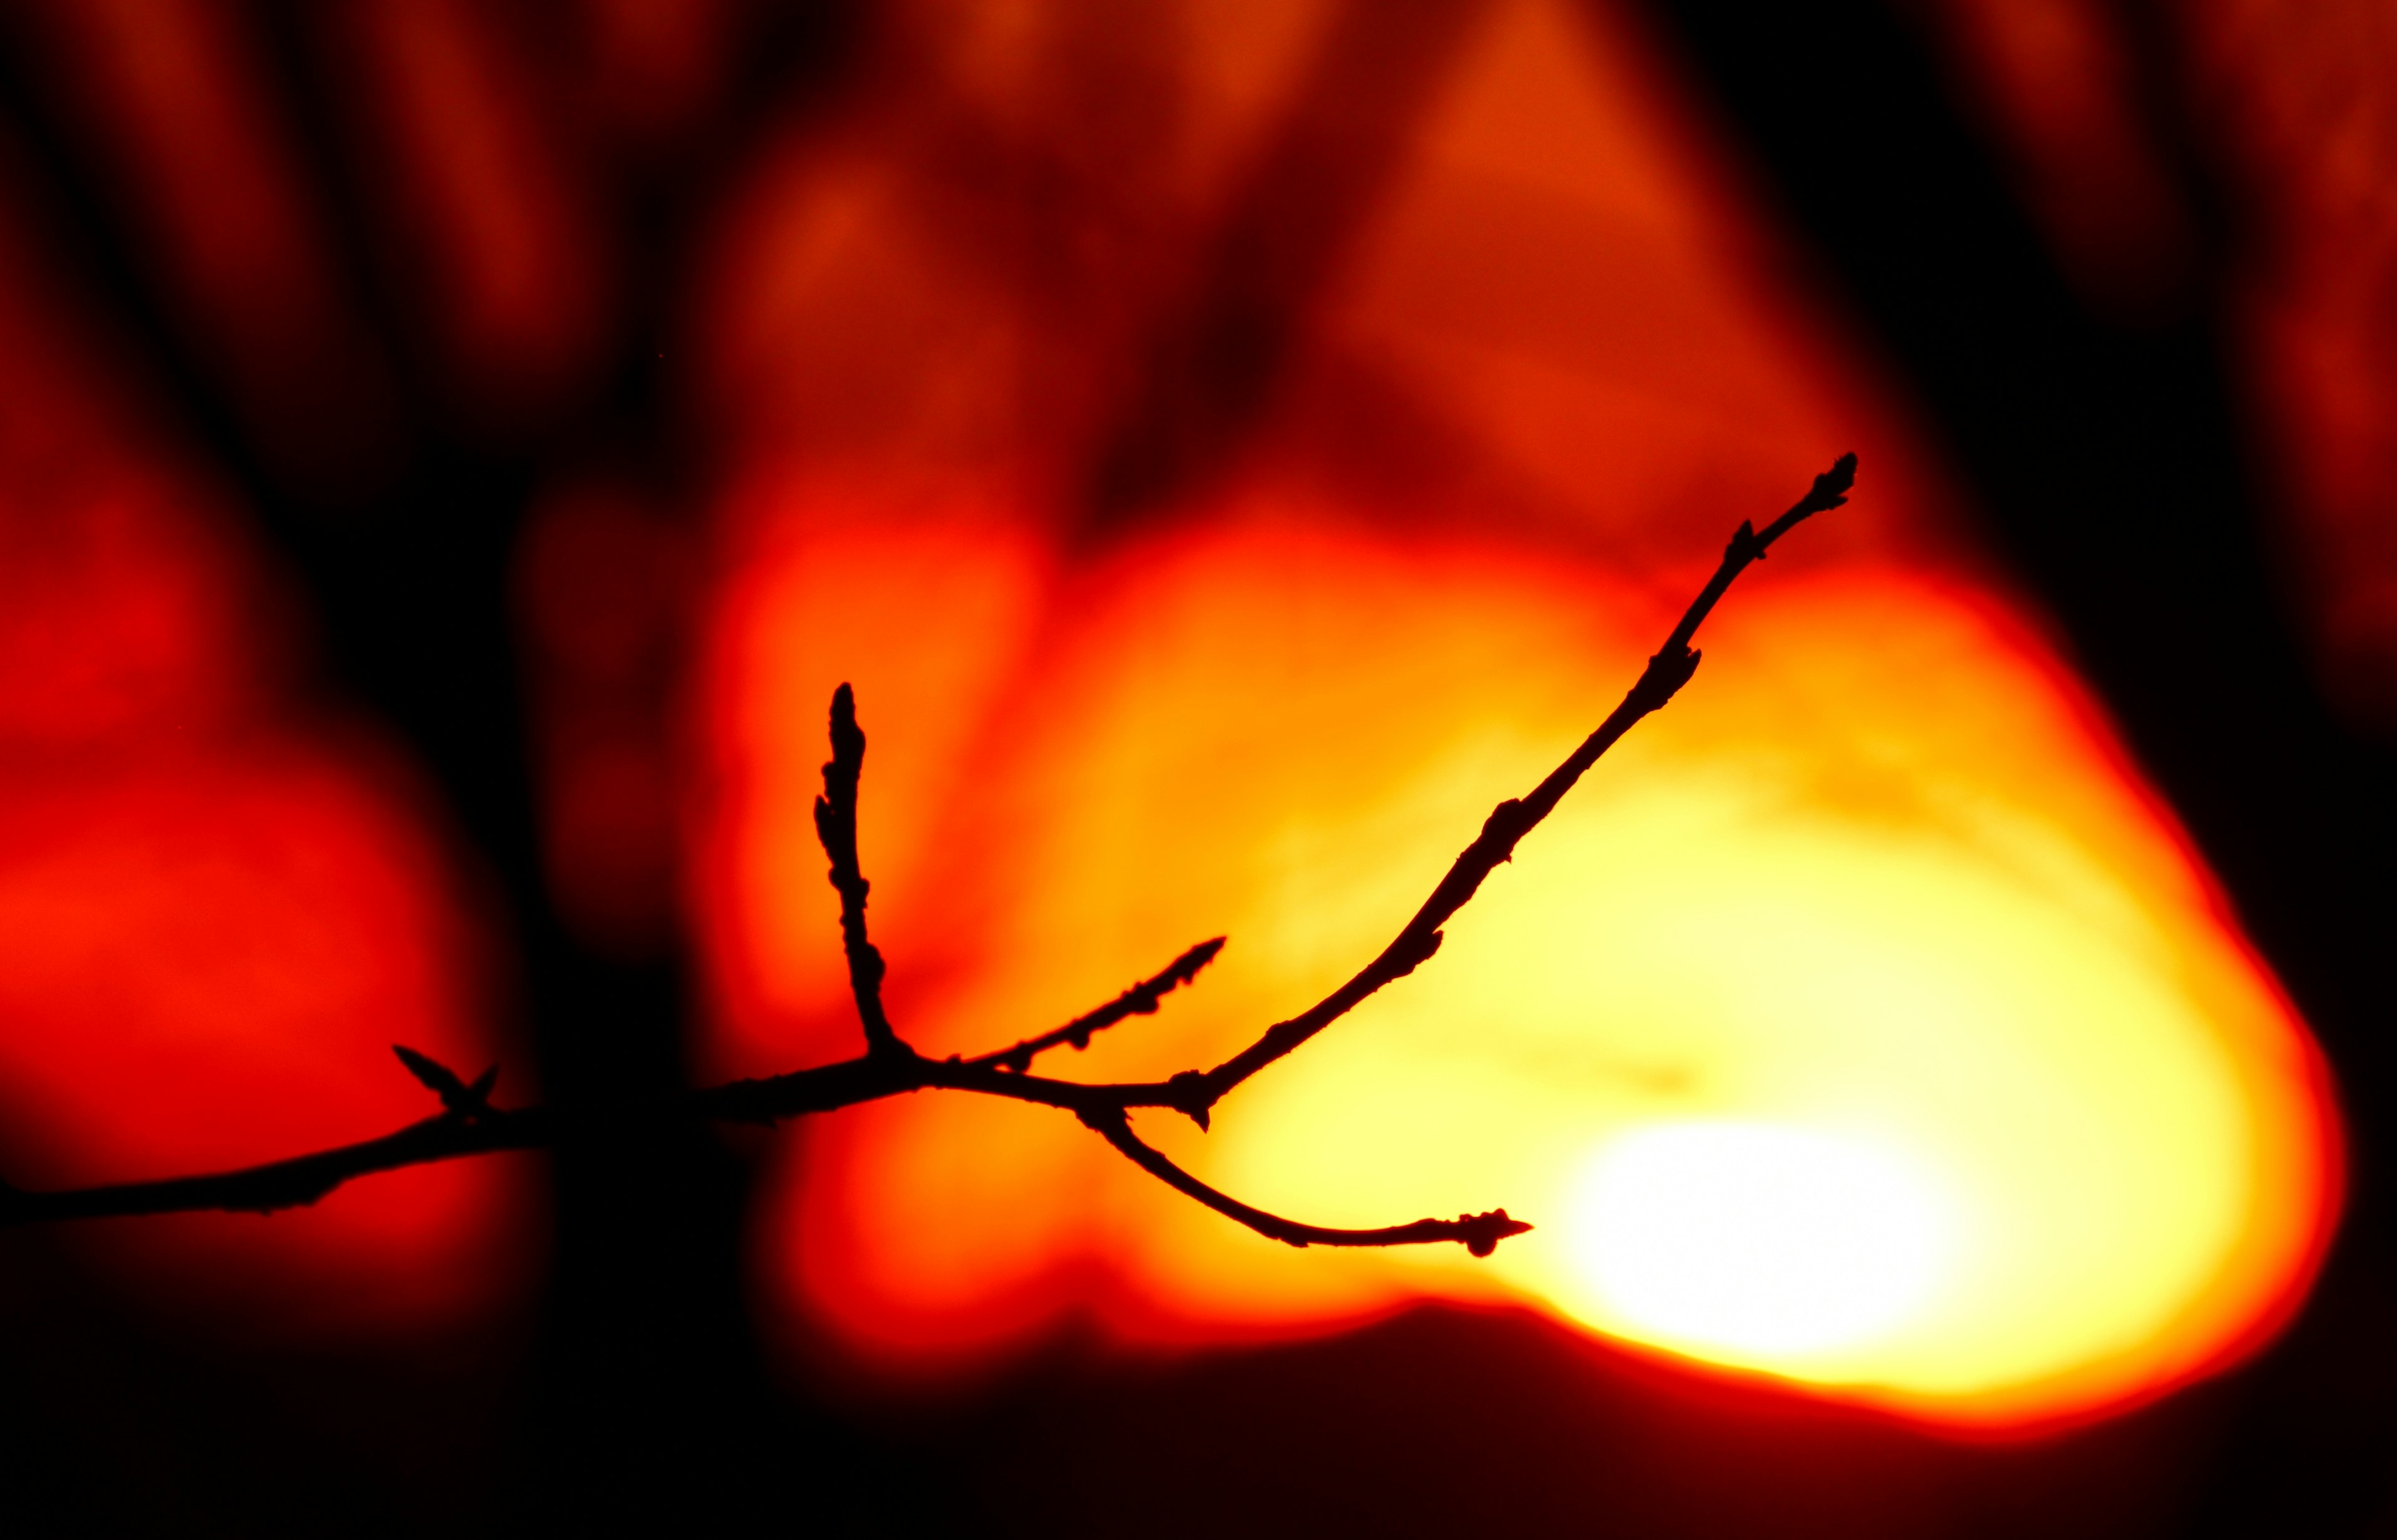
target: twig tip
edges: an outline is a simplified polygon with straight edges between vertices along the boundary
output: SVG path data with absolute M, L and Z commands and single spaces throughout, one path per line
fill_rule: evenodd
M 1807 503 L 1818 510 L 1825 510 L 1843 504 L 1847 493 L 1853 489 L 1858 463 L 1856 453 L 1851 451 L 1842 455 L 1828 471 L 1817 475 L 1806 500 Z
M 496 1062 L 480 1074 L 471 1085 L 436 1060 L 407 1046 L 394 1043 L 392 1051 L 417 1081 L 438 1097 L 447 1112 L 470 1119 L 490 1112 L 487 1100 L 500 1074 Z
M 1503 1208 L 1479 1214 L 1461 1215 L 1456 1223 L 1460 1238 L 1470 1254 L 1478 1258 L 1485 1258 L 1493 1254 L 1498 1243 L 1505 1239 L 1529 1232 L 1533 1226 L 1528 1223 L 1511 1218 Z

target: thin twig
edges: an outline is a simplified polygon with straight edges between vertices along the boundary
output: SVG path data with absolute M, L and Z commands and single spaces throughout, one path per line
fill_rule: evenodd
M 230 1172 L 49 1192 L 30 1192 L 0 1186 L 0 1228 L 69 1220 L 200 1212 L 266 1212 L 310 1205 L 351 1180 L 371 1174 L 499 1151 L 549 1147 L 556 1142 L 556 1118 L 547 1108 L 534 1107 L 467 1119 L 447 1113 L 420 1121 L 382 1137 Z
M 856 721 L 852 690 L 845 681 L 835 690 L 829 714 L 833 758 L 823 767 L 824 792 L 814 803 L 814 824 L 830 864 L 828 878 L 840 895 L 840 924 L 851 991 L 870 1055 L 900 1055 L 908 1053 L 889 1022 L 879 992 L 887 966 L 868 937 L 865 912 L 870 885 L 863 874 L 857 850 L 857 807 L 865 738 Z
M 1082 1120 L 1133 1162 L 1177 1191 L 1268 1238 L 1292 1246 L 1385 1247 L 1453 1240 L 1462 1243 L 1475 1257 L 1488 1257 L 1501 1239 L 1532 1230 L 1531 1224 L 1510 1218 L 1504 1209 L 1446 1220 L 1424 1219 L 1405 1225 L 1366 1229 L 1329 1228 L 1289 1220 L 1234 1199 L 1198 1180 L 1132 1133 L 1125 1112 L 1112 1108 L 1082 1114 Z
M 1162 996 L 1189 982 L 1222 950 L 1227 938 L 1216 937 L 1188 948 L 1158 973 L 1130 987 L 1111 1002 L 1047 1033 L 1022 1040 L 1010 1048 L 965 1061 L 969 1065 L 996 1067 L 1020 1074 L 1028 1070 L 1032 1059 L 1051 1048 L 1068 1043 L 1078 1051 L 1086 1049 L 1091 1035 L 1132 1014 L 1154 1014 Z
M 880 1003 L 883 960 L 865 935 L 866 884 L 856 856 L 856 797 L 864 744 L 849 685 L 836 690 L 830 721 L 835 758 L 824 767 L 825 795 L 816 801 L 816 821 L 842 901 L 843 943 L 868 1050 L 852 1059 L 770 1078 L 734 1081 L 688 1093 L 676 1105 L 684 1116 L 762 1125 L 927 1089 L 958 1090 L 1071 1110 L 1128 1158 L 1181 1193 L 1270 1238 L 1294 1245 L 1386 1246 L 1456 1239 L 1478 1256 L 1530 1226 L 1501 1211 L 1375 1229 L 1340 1229 L 1303 1225 L 1246 1205 L 1203 1184 L 1132 1133 L 1127 1109 L 1169 1106 L 1205 1125 L 1221 1096 L 1433 955 L 1445 924 L 1597 759 L 1638 720 L 1665 704 L 1694 674 L 1701 655 L 1690 646 L 1700 624 L 1740 573 L 1800 521 L 1844 502 L 1856 465 L 1851 453 L 1816 479 L 1807 495 L 1760 533 L 1743 522 L 1713 575 L 1613 715 L 1524 798 L 1501 802 L 1406 927 L 1363 971 L 1307 1011 L 1270 1027 L 1254 1043 L 1215 1067 L 1146 1083 L 1079 1083 L 1029 1074 L 1030 1059 L 1063 1041 L 1081 1047 L 1091 1034 L 1130 1014 L 1150 1011 L 1169 990 L 1187 982 L 1221 949 L 1222 938 L 1199 944 L 1111 1003 L 1057 1029 L 974 1058 L 924 1059 L 896 1037 Z M 0 1185 L 0 1228 L 67 1219 L 204 1211 L 264 1212 L 311 1203 L 355 1176 L 500 1150 L 553 1146 L 561 1131 L 545 1107 L 502 1110 L 489 1106 L 496 1069 L 469 1083 L 424 1054 L 395 1049 L 408 1070 L 440 1098 L 445 1111 L 381 1138 L 228 1172 L 33 1194 Z
M 1302 1014 L 1275 1024 L 1239 1053 L 1205 1072 L 1185 1072 L 1167 1082 L 1168 1102 L 1206 1128 L 1212 1106 L 1229 1091 L 1307 1040 L 1386 984 L 1410 973 L 1436 952 L 1444 938 L 1440 928 L 1471 899 L 1494 867 L 1510 860 L 1518 842 L 1545 818 L 1592 764 L 1639 720 L 1666 704 L 1694 672 L 1702 655 L 1689 646 L 1698 627 L 1735 578 L 1783 535 L 1813 514 L 1841 506 L 1854 480 L 1856 459 L 1851 452 L 1816 478 L 1806 495 L 1760 534 L 1744 521 L 1727 546 L 1718 569 L 1614 713 L 1525 797 L 1501 802 L 1412 919 L 1372 963 Z

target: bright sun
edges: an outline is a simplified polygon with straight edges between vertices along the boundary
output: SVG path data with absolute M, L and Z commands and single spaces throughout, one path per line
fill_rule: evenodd
M 1692 1121 L 1639 1127 L 1600 1143 L 1582 1170 L 1574 1202 L 1563 1220 L 1572 1252 L 1600 1312 L 1619 1319 L 1646 1340 L 1703 1355 L 1769 1355 L 1784 1360 L 1859 1343 L 1904 1324 L 1928 1302 L 1954 1258 L 1961 1224 L 1959 1197 L 1922 1158 L 1893 1145 L 1788 1126 L 1724 1121 Z
M 1130 1335 L 1246 1335 L 1359 1320 L 1412 1296 L 1525 1301 L 1609 1337 L 1952 1425 L 2024 1427 L 2129 1403 L 2230 1359 L 2297 1297 L 2337 1208 L 2337 1132 L 2316 1057 L 2189 850 L 2042 653 L 1968 593 L 1892 569 L 1763 583 L 1714 620 L 1704 681 L 1625 740 L 1450 924 L 1439 957 L 1225 1101 L 1210 1132 L 1158 1113 L 1141 1131 L 1205 1179 L 1270 1210 L 1352 1226 L 1505 1206 L 1537 1227 L 1480 1261 L 1454 1248 L 1372 1255 L 1291 1251 L 1157 1193 L 1072 1121 L 1023 1106 L 921 1100 L 851 1113 L 810 1148 L 810 1214 L 789 1253 L 811 1305 L 856 1337 L 919 1354 L 1001 1340 L 1091 1302 Z M 1585 569 L 1367 542 L 1265 516 L 1127 553 L 1074 633 L 1052 643 L 946 813 L 877 849 L 877 923 L 891 950 L 948 970 L 908 1011 L 928 1052 L 980 1049 L 993 1025 L 1056 1021 L 1204 935 L 1234 938 L 1200 984 L 1060 1067 L 1080 1078 L 1142 1078 L 1215 1060 L 1373 955 L 1496 801 L 1537 781 L 1654 641 L 1639 597 Z M 853 1035 L 806 792 L 823 751 L 814 711 L 782 707 L 793 794 L 756 916 L 791 920 L 792 1011 Z M 939 804 L 902 759 L 926 717 L 906 715 L 877 742 L 894 810 Z M 934 591 L 913 546 L 891 558 L 894 589 Z M 859 688 L 901 716 L 906 681 L 867 676 Z M 820 567 L 869 597 L 851 555 Z

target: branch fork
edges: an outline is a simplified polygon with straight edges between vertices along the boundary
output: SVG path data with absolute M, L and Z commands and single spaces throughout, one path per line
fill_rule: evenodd
M 445 1108 L 445 1116 L 470 1122 L 492 1116 L 493 1111 L 488 1098 L 497 1083 L 499 1065 L 489 1065 L 471 1084 L 463 1081 L 451 1070 L 427 1055 L 405 1046 L 394 1044 L 393 1052 L 418 1081 L 436 1094 Z
M 843 955 L 865 1047 L 859 1056 L 826 1065 L 687 1092 L 679 1105 L 686 1116 L 761 1125 L 925 1089 L 952 1089 L 1067 1109 L 1125 1158 L 1172 1188 L 1265 1237 L 1293 1246 L 1378 1247 L 1455 1241 L 1479 1258 L 1532 1226 L 1502 1210 L 1361 1230 L 1307 1225 L 1250 1206 L 1205 1184 L 1138 1137 L 1130 1112 L 1143 1106 L 1175 1110 L 1206 1130 L 1222 1097 L 1438 953 L 1445 925 L 1606 750 L 1643 716 L 1665 706 L 1694 675 L 1703 656 L 1692 644 L 1698 627 L 1741 572 L 1801 521 L 1845 503 L 1857 465 L 1851 453 L 1815 478 L 1807 494 L 1760 532 L 1745 521 L 1730 539 L 1718 568 L 1614 712 L 1531 793 L 1499 803 L 1399 933 L 1355 976 L 1302 1013 L 1266 1027 L 1252 1043 L 1212 1068 L 1185 1070 L 1161 1082 L 1083 1083 L 1033 1074 L 1038 1056 L 1061 1045 L 1084 1050 L 1093 1035 L 1131 1016 L 1155 1013 L 1165 996 L 1192 983 L 1225 944 L 1221 936 L 1198 944 L 1105 1005 L 1057 1027 L 979 1056 L 928 1060 L 899 1037 L 880 998 L 887 965 L 867 933 L 868 891 L 858 853 L 858 796 L 866 743 L 848 683 L 834 691 L 829 722 L 831 756 L 813 817 L 839 900 Z M 551 1146 L 558 1137 L 558 1118 L 547 1107 L 494 1108 L 495 1065 L 469 1082 L 427 1055 L 395 1044 L 402 1065 L 440 1101 L 442 1112 L 382 1138 L 230 1172 L 47 1193 L 23 1192 L 0 1183 L 0 1227 L 75 1218 L 211 1210 L 262 1212 L 311 1203 L 345 1182 L 372 1172 L 502 1150 Z

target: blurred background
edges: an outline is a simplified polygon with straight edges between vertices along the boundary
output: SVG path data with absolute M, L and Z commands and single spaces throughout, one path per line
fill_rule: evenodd
M 15 1533 L 489 1533 L 599 1518 L 842 1533 L 1589 1531 L 1657 1535 L 2374 1534 L 2397 1524 L 2385 1139 L 2397 637 L 2397 19 L 2364 0 L 1837 0 L 1774 11 L 1699 0 L 779 5 L 763 0 L 17 0 L 0 29 L 0 1176 L 34 1188 L 220 1169 L 380 1133 L 430 1111 L 394 1041 L 573 1115 L 565 1148 L 374 1178 L 296 1214 L 157 1218 L 0 1236 L 0 1512 Z M 831 895 L 809 821 L 831 686 L 853 679 L 867 736 L 864 850 L 900 1029 L 934 1053 L 993 1048 L 1076 1015 L 1210 934 L 1233 938 L 1209 975 L 1055 1072 L 1145 1077 L 1213 1060 L 1347 973 L 1400 922 L 1494 799 L 1524 789 L 1613 705 L 1742 518 L 1767 520 L 1850 449 L 1860 488 L 1740 583 L 1686 694 L 1606 760 L 1419 975 L 1225 1105 L 1215 1132 L 1142 1129 L 1239 1196 L 1327 1224 L 1507 1206 L 1542 1227 L 1493 1260 L 1288 1252 L 1190 1207 L 1038 1109 L 923 1096 L 771 1132 L 685 1127 L 662 1109 L 678 1088 L 851 1052 Z M 1664 1152 L 1680 1230 L 1627 1200 Z

